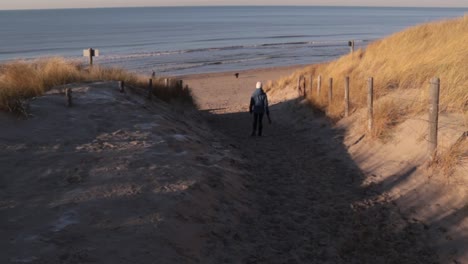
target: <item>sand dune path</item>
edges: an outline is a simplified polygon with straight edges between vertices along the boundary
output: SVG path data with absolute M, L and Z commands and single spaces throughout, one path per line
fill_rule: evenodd
M 436 257 L 424 242 L 425 238 L 424 226 L 403 218 L 390 200 L 371 185 L 366 185 L 365 176 L 350 158 L 342 141 L 342 132 L 335 129 L 318 114 L 314 115 L 292 95 L 285 97 L 270 97 L 272 125 L 264 124 L 264 137 L 250 137 L 251 118 L 247 110 L 250 95 L 257 80 L 265 81 L 292 70 L 288 69 L 278 72 L 268 73 L 259 71 L 241 75 L 238 80 L 229 74 L 220 74 L 216 76 L 198 76 L 187 78 L 201 109 L 207 111 L 206 116 L 214 129 L 222 132 L 230 144 L 239 150 L 248 161 L 247 169 L 250 173 L 247 183 L 248 193 L 243 194 L 249 201 L 251 214 L 241 216 L 238 224 L 227 226 L 212 241 L 211 246 L 205 257 L 215 263 L 436 263 Z

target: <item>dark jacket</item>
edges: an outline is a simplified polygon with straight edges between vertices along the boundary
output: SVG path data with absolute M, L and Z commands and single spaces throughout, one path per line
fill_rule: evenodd
M 249 112 L 260 113 L 267 113 L 265 114 L 269 115 L 268 101 L 266 93 L 261 89 L 256 89 L 252 95 L 250 101 L 250 103 Z

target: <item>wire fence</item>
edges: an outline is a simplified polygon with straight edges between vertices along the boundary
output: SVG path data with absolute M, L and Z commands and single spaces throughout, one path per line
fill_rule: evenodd
M 456 122 L 458 123 L 447 121 L 442 121 L 439 119 L 437 123 L 440 129 L 441 128 L 448 129 L 456 131 L 462 133 L 468 131 L 468 121 L 466 120 L 461 121 L 463 122 Z M 390 98 L 401 101 L 413 102 L 414 103 L 424 104 L 429 106 L 430 105 L 428 101 L 429 100 L 421 100 L 413 98 L 407 98 L 399 97 L 391 95 L 385 95 L 386 98 Z M 428 123 L 429 124 L 435 123 L 432 121 L 427 119 L 414 117 L 408 117 L 405 119 L 412 120 L 423 121 Z M 455 113 L 459 111 L 461 112 L 461 115 L 463 119 L 463 111 L 458 108 L 448 107 L 444 107 L 445 109 L 449 108 Z
M 417 134 L 423 134 L 423 140 L 433 145 L 434 151 L 437 147 L 439 130 L 445 131 L 449 130 L 456 134 L 459 134 L 461 139 L 467 138 L 468 130 L 468 118 L 466 108 L 462 107 L 461 108 L 439 103 L 441 83 L 439 78 L 435 78 L 430 81 L 430 88 L 426 94 L 413 95 L 409 92 L 399 96 L 389 93 L 380 94 L 374 104 L 373 78 L 369 78 L 367 82 L 368 88 L 368 93 L 367 97 L 368 105 L 368 121 L 369 131 L 372 132 L 374 115 L 374 108 L 379 107 L 382 102 L 380 99 L 389 98 L 401 103 L 402 107 L 409 107 L 408 103 L 420 105 L 427 109 L 428 118 L 420 117 L 421 110 L 413 111 L 413 116 L 409 116 L 409 112 L 402 116 L 402 120 L 413 120 L 423 122 L 427 124 L 425 129 L 421 132 L 421 127 L 416 127 L 410 123 L 407 123 L 407 127 Z M 297 85 L 297 89 L 300 96 L 304 97 L 308 96 L 321 98 L 319 100 L 326 104 L 327 110 L 334 99 L 332 96 L 333 90 L 333 78 L 327 79 L 320 75 L 318 75 L 315 88 L 314 85 L 314 79 L 312 75 L 306 77 L 301 75 L 298 80 Z M 343 111 L 346 117 L 350 113 L 349 109 L 350 105 L 349 86 L 349 77 L 345 77 L 345 94 L 344 99 L 345 101 Z M 460 113 L 460 116 L 453 117 L 447 116 L 439 116 L 440 112 L 446 112 L 455 113 Z M 451 87 L 460 85 L 460 83 L 452 82 L 444 82 L 442 87 Z M 404 91 L 412 91 L 409 88 Z M 324 96 L 329 98 L 324 100 Z M 467 101 L 464 106 L 468 105 Z M 310 86 L 308 90 L 306 86 Z M 417 91 L 416 87 L 413 91 Z

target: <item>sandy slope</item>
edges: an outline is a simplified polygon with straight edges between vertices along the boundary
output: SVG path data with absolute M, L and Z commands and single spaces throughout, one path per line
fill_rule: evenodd
M 27 120 L 18 120 L 4 115 L 0 117 L 2 125 L 0 135 L 0 263 L 193 263 L 200 259 L 214 225 L 227 222 L 222 213 L 228 209 L 232 214 L 245 210 L 239 201 L 234 208 L 233 201 L 244 188 L 240 179 L 239 159 L 234 150 L 222 145 L 203 123 L 199 116 L 191 111 L 171 107 L 161 102 L 149 103 L 132 94 L 123 95 L 117 92 L 117 83 L 97 83 L 82 85 L 72 85 L 75 98 L 73 108 L 65 108 L 63 95 L 53 94 L 38 98 L 31 102 L 32 117 Z
M 374 186 L 387 195 L 396 203 L 404 216 L 412 221 L 423 223 L 430 236 L 430 241 L 437 249 L 440 261 L 444 263 L 468 263 L 468 160 L 463 160 L 448 174 L 428 166 L 428 144 L 426 140 L 428 136 L 428 127 L 425 116 L 417 116 L 404 121 L 395 128 L 389 139 L 384 142 L 377 140 L 370 140 L 364 136 L 365 111 L 359 111 L 352 117 L 341 120 L 336 126 L 346 130 L 344 141 L 350 154 L 367 176 L 364 184 Z M 464 127 L 460 125 L 464 117 L 455 113 L 450 114 L 444 113 L 439 116 L 439 123 L 438 148 L 441 156 L 463 135 Z M 467 148 L 464 155 L 468 154 Z

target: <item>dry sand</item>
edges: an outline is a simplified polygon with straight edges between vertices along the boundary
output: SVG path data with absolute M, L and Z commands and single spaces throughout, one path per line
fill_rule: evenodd
M 242 111 L 248 111 L 248 105 L 251 93 L 258 81 L 265 83 L 293 73 L 294 71 L 302 68 L 304 66 L 289 66 L 287 67 L 279 67 L 241 71 L 190 75 L 186 76 L 178 76 L 182 79 L 191 87 L 200 109 L 205 111 L 216 112 L 237 112 L 242 107 Z M 239 78 L 235 77 L 234 73 L 239 73 Z
M 66 108 L 63 94 L 51 94 L 35 99 L 30 103 L 31 117 L 26 120 L 19 120 L 7 115 L 0 116 L 2 127 L 0 134 L 0 263 L 196 263 L 202 256 L 214 225 L 227 222 L 222 213 L 227 210 L 234 212 L 244 210 L 240 202 L 231 210 L 234 198 L 229 193 L 237 193 L 244 188 L 238 178 L 243 172 L 236 165 L 240 160 L 229 147 L 224 147 L 193 110 L 169 106 L 159 101 L 151 103 L 133 94 L 119 94 L 117 83 L 105 83 L 73 85 L 74 107 Z
M 250 137 L 251 119 L 247 111 L 250 95 L 254 90 L 255 82 L 272 80 L 293 72 L 294 68 L 246 72 L 237 80 L 232 73 L 190 76 L 184 80 L 192 87 L 200 108 L 205 111 L 212 127 L 225 135 L 226 141 L 238 148 L 248 161 L 249 179 L 248 197 L 252 209 L 249 215 L 244 215 L 237 225 L 230 226 L 218 235 L 224 239 L 222 244 L 215 244 L 210 251 L 217 257 L 215 263 L 438 263 L 436 254 L 428 245 L 428 235 L 422 223 L 406 220 L 389 197 L 370 185 L 364 186 L 366 176 L 348 153 L 343 141 L 345 131 L 334 128 L 319 114 L 315 114 L 296 100 L 297 92 L 291 91 L 270 97 L 273 125 L 266 125 L 263 137 Z
M 403 216 L 411 222 L 422 223 L 430 236 L 430 243 L 436 248 L 441 263 L 468 263 L 468 159 L 462 160 L 448 172 L 428 167 L 429 154 L 428 147 L 428 125 L 426 121 L 427 115 L 412 117 L 397 126 L 384 142 L 377 140 L 370 140 L 365 136 L 366 110 L 356 112 L 352 117 L 341 120 L 336 126 L 346 130 L 344 141 L 349 153 L 367 177 L 363 184 L 367 186 L 372 185 L 391 199 L 398 207 Z M 439 120 L 438 151 L 441 156 L 463 136 L 462 115 L 455 113 L 440 113 Z M 468 153 L 468 149 L 465 149 L 465 158 Z
M 344 144 L 345 131 L 330 125 L 319 113 L 315 113 L 295 99 L 295 92 L 270 97 L 273 125 L 265 125 L 264 137 L 249 137 L 251 118 L 247 111 L 250 95 L 257 81 L 273 80 L 293 71 L 294 67 L 240 72 L 239 80 L 231 73 L 184 76 L 185 80 L 192 88 L 203 114 L 158 102 L 148 102 L 135 95 L 117 93 L 117 83 L 100 83 L 74 86 L 77 104 L 71 109 L 65 109 L 63 95 L 47 95 L 31 102 L 32 119 L 17 120 L 7 116 L 0 116 L 2 127 L 0 131 L 0 208 L 0 263 L 438 263 L 435 250 L 429 246 L 429 235 L 423 222 L 409 220 L 400 213 L 394 201 L 376 185 L 365 185 L 367 177 L 352 158 Z

